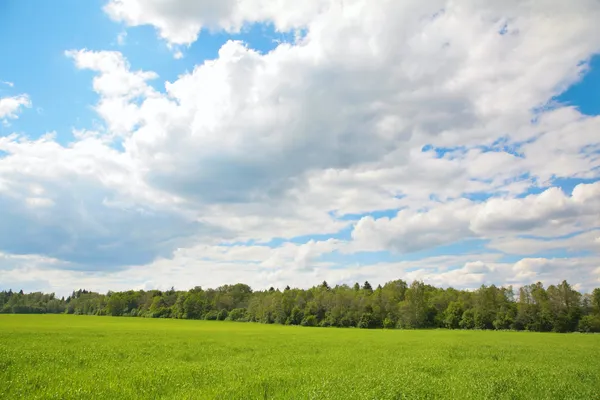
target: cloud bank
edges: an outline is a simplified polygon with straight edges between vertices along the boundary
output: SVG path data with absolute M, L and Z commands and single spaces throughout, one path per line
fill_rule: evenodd
M 109 17 L 128 26 L 152 25 L 169 47 L 189 45 L 214 31 L 237 32 L 252 24 L 267 23 L 284 32 L 303 30 L 296 40 L 264 53 L 239 41 L 227 41 L 215 57 L 155 89 L 159 74 L 134 68 L 122 52 L 84 49 L 65 49 L 76 68 L 94 72 L 92 86 L 99 100 L 92 106 L 102 121 L 102 128 L 78 132 L 73 142 L 64 144 L 51 134 L 35 140 L 16 134 L 0 138 L 0 249 L 4 256 L 0 272 L 2 284 L 40 286 L 60 291 L 75 285 L 93 289 L 248 282 L 258 287 L 289 284 L 306 285 L 326 279 L 332 283 L 352 280 L 423 279 L 445 286 L 475 287 L 483 283 L 516 284 L 567 278 L 584 287 L 599 286 L 598 251 L 600 220 L 600 119 L 553 100 L 583 77 L 591 57 L 600 51 L 600 5 L 594 1 L 519 1 L 491 2 L 316 0 L 302 2 L 252 0 L 240 2 L 110 0 L 103 9 Z M 415 261 L 408 256 L 472 240 L 482 241 L 483 247 L 440 256 L 430 253 Z M 0 99 L 0 118 L 16 118 L 19 110 L 32 103 L 26 95 Z M 393 262 L 372 257 L 367 265 L 350 262 L 352 255 L 383 252 L 401 258 Z M 572 191 L 560 187 L 559 179 L 576 182 Z

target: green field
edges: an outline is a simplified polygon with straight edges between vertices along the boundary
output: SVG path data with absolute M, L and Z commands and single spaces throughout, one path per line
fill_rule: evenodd
M 316 399 L 419 399 L 423 398 L 472 399 L 488 398 L 493 399 L 600 399 L 600 335 L 513 332 L 432 330 L 426 331 L 374 330 L 293 327 L 245 323 L 58 315 L 0 315 L 0 399 Z

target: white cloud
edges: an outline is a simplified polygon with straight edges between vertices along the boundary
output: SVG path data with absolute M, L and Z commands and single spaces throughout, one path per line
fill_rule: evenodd
M 258 200 L 299 189 L 303 198 L 307 174 L 315 184 L 321 171 L 387 177 L 387 183 L 368 185 L 383 198 L 372 202 L 375 210 L 381 205 L 395 206 L 394 193 L 415 195 L 418 191 L 420 201 L 432 194 L 459 197 L 464 190 L 523 190 L 532 182 L 521 183 L 519 177 L 528 172 L 545 182 L 549 176 L 578 176 L 593 171 L 599 160 L 580 155 L 579 150 L 593 142 L 597 118 L 578 128 L 582 133 L 555 168 L 538 158 L 535 152 L 525 161 L 507 153 L 469 150 L 461 160 L 437 160 L 417 154 L 427 142 L 447 146 L 490 144 L 509 132 L 509 142 L 532 138 L 552 151 L 565 151 L 561 142 L 543 143 L 549 137 L 566 134 L 561 121 L 542 115 L 539 125 L 531 124 L 531 111 L 578 78 L 585 65 L 579 63 L 600 48 L 590 35 L 599 28 L 592 17 L 599 11 L 584 1 L 565 9 L 557 3 L 526 3 L 520 8 L 469 2 L 460 7 L 450 3 L 436 18 L 424 18 L 438 12 L 444 3 L 369 4 L 361 2 L 346 2 L 343 10 L 336 5 L 322 9 L 307 23 L 308 32 L 301 43 L 281 46 L 264 56 L 233 42 L 227 43 L 216 58 L 166 86 L 168 96 L 154 97 L 138 106 L 118 104 L 105 114 L 111 127 L 120 119 L 122 127 L 140 125 L 126 145 L 148 168 L 147 179 L 159 188 L 203 201 L 234 202 Z M 190 18 L 212 18 L 211 4 L 175 2 L 178 6 L 159 14 L 164 4 L 115 1 L 107 8 L 136 24 L 153 24 L 164 31 L 191 26 Z M 247 8 L 240 4 L 224 5 L 211 21 L 228 30 L 217 22 Z M 580 18 L 579 24 L 552 24 L 553 19 L 561 20 L 565 14 Z M 276 6 L 264 15 L 275 20 L 291 10 L 280 10 Z M 431 185 L 440 173 L 447 175 L 443 185 Z M 346 204 L 333 204 L 351 210 L 355 202 L 346 198 Z M 549 19 L 536 18 L 538 7 L 542 7 Z M 510 24 L 507 36 L 497 33 L 504 24 Z M 488 62 L 503 53 L 506 62 Z M 581 117 L 572 112 L 572 123 Z M 254 22 L 253 16 L 239 18 Z M 219 191 L 212 190 L 218 180 Z
M 121 46 L 125 45 L 127 36 L 127 31 L 123 30 L 125 31 L 121 31 L 117 36 L 117 43 L 120 47 Z
M 133 163 L 127 156 L 105 146 L 100 140 L 92 138 L 83 139 L 66 148 L 55 143 L 51 135 L 33 141 L 13 136 L 0 138 L 0 150 L 6 154 L 0 159 L 0 208 L 3 222 L 0 226 L 0 247 L 3 251 L 15 254 L 38 254 L 67 261 L 76 269 L 118 269 L 133 264 L 150 261 L 161 254 L 166 256 L 179 246 L 187 242 L 192 234 L 200 237 L 208 231 L 205 223 L 191 220 L 172 207 L 178 200 L 169 195 L 154 191 L 141 181 Z M 221 229 L 215 228 L 212 232 L 218 233 Z
M 565 279 L 574 285 L 578 286 L 580 290 L 588 291 L 597 285 L 598 274 L 594 274 L 594 268 L 600 261 L 599 257 L 587 258 L 577 258 L 524 258 L 514 263 L 492 262 L 469 262 L 458 268 L 447 271 L 435 271 L 420 269 L 413 271 L 408 274 L 409 279 L 416 279 L 423 280 L 433 285 L 475 289 L 483 284 L 488 285 L 502 283 L 516 288 L 520 286 L 540 281 L 545 285 L 556 284 Z
M 161 37 L 174 44 L 189 44 L 195 41 L 202 28 L 215 29 L 224 29 L 231 32 L 239 31 L 244 23 L 272 21 L 278 30 L 286 31 L 305 26 L 322 11 L 335 2 L 328 0 L 308 1 L 300 3 L 285 1 L 270 2 L 263 0 L 240 1 L 226 0 L 217 2 L 204 0 L 199 1 L 187 0 L 166 2 L 158 0 L 143 1 L 139 0 L 110 0 L 104 9 L 110 17 L 118 21 L 122 21 L 131 26 L 146 25 L 146 24 L 155 26 Z
M 471 203 L 465 199 L 456 202 L 448 203 L 424 212 L 409 210 L 402 210 L 393 218 L 383 218 L 375 219 L 371 217 L 364 217 L 356 225 L 352 233 L 355 244 L 357 250 L 369 251 L 390 250 L 402 253 L 421 250 L 458 241 L 475 235 L 469 228 L 468 223 L 471 211 Z
M 391 250 L 401 252 L 420 250 L 459 241 L 469 237 L 490 238 L 519 234 L 546 235 L 550 233 L 554 236 L 566 235 L 584 229 L 590 229 L 600 226 L 600 181 L 592 184 L 580 184 L 575 187 L 571 196 L 567 195 L 558 188 L 552 187 L 537 195 L 529 195 L 523 198 L 495 198 L 479 203 L 464 199 L 438 204 L 427 210 L 402 209 L 394 218 L 380 218 L 364 217 L 356 225 L 352 233 L 356 248 L 366 250 Z
M 25 226 L 22 235 L 0 228 L 0 250 L 18 254 L 38 254 L 68 262 L 71 271 L 89 263 L 94 271 L 120 270 L 97 278 L 83 271 L 70 272 L 65 285 L 81 280 L 101 287 L 160 284 L 186 284 L 197 278 L 216 283 L 247 279 L 249 283 L 307 282 L 371 277 L 381 279 L 397 274 L 465 285 L 511 281 L 512 265 L 497 262 L 498 255 L 465 254 L 456 269 L 420 268 L 408 271 L 408 264 L 330 267 L 319 258 L 331 252 L 390 250 L 405 253 L 472 238 L 490 239 L 489 247 L 520 255 L 550 249 L 545 241 L 530 239 L 516 244 L 518 234 L 561 236 L 598 227 L 600 184 L 580 185 L 569 196 L 552 185 L 555 177 L 599 179 L 600 117 L 585 117 L 573 108 L 560 106 L 533 112 L 580 78 L 590 57 L 600 50 L 600 6 L 596 1 L 419 1 L 361 0 L 292 2 L 253 0 L 239 2 L 110 0 L 104 9 L 112 18 L 131 26 L 153 25 L 176 53 L 196 39 L 202 28 L 237 31 L 250 22 L 272 22 L 278 30 L 305 30 L 293 43 L 284 43 L 264 54 L 237 42 L 226 42 L 214 60 L 208 60 L 155 91 L 149 83 L 158 74 L 135 69 L 119 51 L 67 50 L 77 68 L 95 71 L 93 87 L 99 98 L 95 108 L 106 125 L 103 129 L 77 131 L 73 144 L 60 145 L 51 137 L 33 141 L 17 136 L 0 137 L 0 216 L 11 226 Z M 219 244 L 318 235 L 323 239 L 271 248 L 263 245 L 215 247 Z M 336 216 L 385 210 L 400 209 L 396 218 L 337 220 Z M 325 238 L 355 223 L 351 244 Z M 577 263 L 578 281 L 594 276 L 582 257 Z M 587 235 L 584 247 L 560 240 L 562 248 L 593 251 Z M 517 274 L 540 273 L 530 261 L 523 261 Z M 545 188 L 541 194 L 517 198 L 531 188 Z M 52 288 L 61 286 L 49 271 Z M 117 139 L 123 151 L 110 146 Z M 490 198 L 484 201 L 475 200 L 477 194 Z
M 82 50 L 71 50 L 64 52 L 67 56 L 73 59 L 77 68 L 93 70 L 99 73 L 93 80 L 93 88 L 100 96 L 100 100 L 96 107 L 96 111 L 107 122 L 109 130 L 116 134 L 123 134 L 131 131 L 139 121 L 138 109 L 134 101 L 143 96 L 147 98 L 154 96 L 154 91 L 146 82 L 158 77 L 154 72 L 130 71 L 130 65 L 120 52 L 108 51 L 101 51 L 97 52 L 84 49 Z
M 487 246 L 489 248 L 497 249 L 503 252 L 511 254 L 536 254 L 544 251 L 562 249 L 570 252 L 587 251 L 600 253 L 600 231 L 596 230 L 586 232 L 565 238 L 528 238 L 515 236 L 494 238 Z
M 281 288 L 287 285 L 307 288 L 325 280 L 331 285 L 368 281 L 375 285 L 400 278 L 406 281 L 421 280 L 433 285 L 469 289 L 475 289 L 484 284 L 509 284 L 517 287 L 539 281 L 546 285 L 555 284 L 565 279 L 583 291 L 591 291 L 600 281 L 599 258 L 523 258 L 514 263 L 500 262 L 498 254 L 478 254 L 424 258 L 420 260 L 389 263 L 380 263 L 342 268 L 319 262 L 310 270 L 291 268 L 286 264 L 266 268 L 258 262 L 243 261 L 244 257 L 238 250 L 234 250 L 239 256 L 234 259 L 217 262 L 200 258 L 195 254 L 176 252 L 173 259 L 159 259 L 147 265 L 114 272 L 63 270 L 59 261 L 30 256 L 10 260 L 10 268 L 2 268 L 3 262 L 0 256 L 0 282 L 11 287 L 32 290 L 54 291 L 59 295 L 68 295 L 75 287 L 102 292 L 113 290 L 144 289 L 167 289 L 173 286 L 179 289 L 187 289 L 195 286 L 212 287 L 239 282 L 247 283 L 255 289 L 265 289 L 271 286 Z M 273 248 L 272 254 L 282 250 Z M 249 259 L 257 258 L 256 254 Z
M 180 50 L 176 50 L 173 55 L 174 58 L 177 59 L 182 59 L 184 56 L 183 52 Z
M 0 98 L 0 119 L 7 118 L 14 119 L 18 118 L 18 114 L 22 109 L 24 107 L 31 107 L 31 102 L 28 95 L 24 94 L 10 97 L 4 97 Z

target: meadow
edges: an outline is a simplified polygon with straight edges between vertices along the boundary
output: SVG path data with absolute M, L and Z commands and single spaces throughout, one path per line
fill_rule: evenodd
M 434 399 L 600 399 L 600 335 L 517 332 L 432 330 L 370 330 L 287 326 L 232 322 L 61 315 L 0 315 L 0 399 Z

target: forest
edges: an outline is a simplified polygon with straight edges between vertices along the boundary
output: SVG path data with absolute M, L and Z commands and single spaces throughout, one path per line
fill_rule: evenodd
M 66 298 L 57 298 L 54 294 L 13 292 L 12 290 L 0 292 L 0 313 L 29 314 L 59 313 L 85 315 L 217 320 L 310 326 L 333 327 L 420 329 L 434 328 L 498 330 L 522 330 L 542 332 L 600 332 L 600 287 L 585 295 L 575 290 L 566 281 L 546 288 L 539 282 L 521 287 L 515 292 L 512 287 L 482 286 L 476 290 L 463 290 L 438 288 L 419 281 L 409 284 L 402 280 L 396 280 L 373 288 L 368 281 L 363 284 L 329 286 L 326 282 L 309 289 L 285 288 L 254 291 L 246 284 L 225 285 L 214 289 L 204 289 L 198 286 L 188 291 L 135 290 L 102 294 L 86 290 L 77 290 Z

